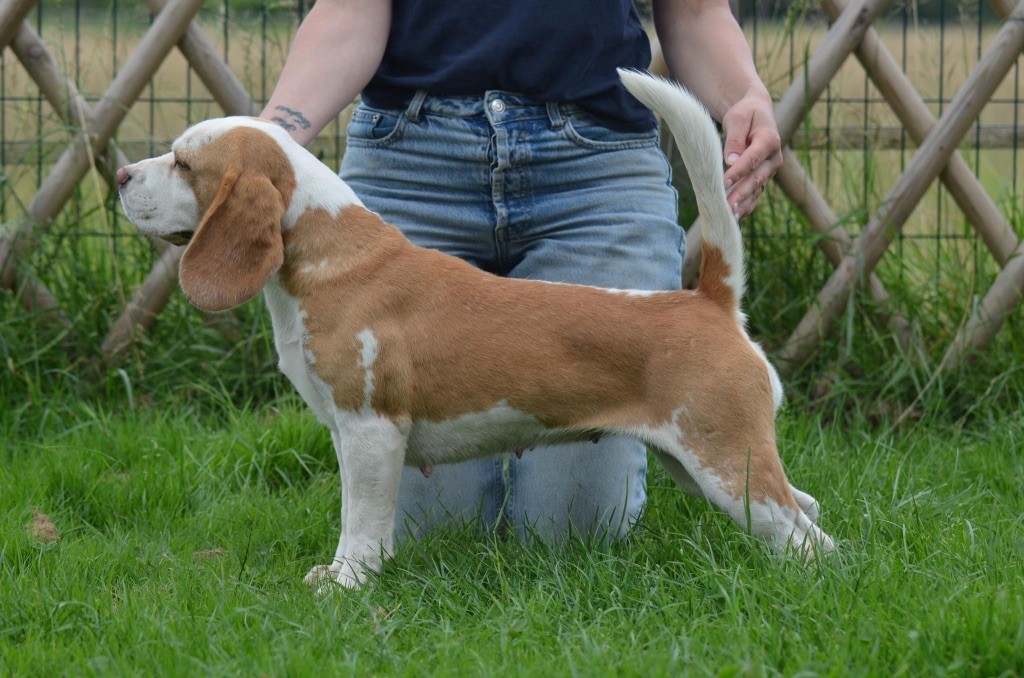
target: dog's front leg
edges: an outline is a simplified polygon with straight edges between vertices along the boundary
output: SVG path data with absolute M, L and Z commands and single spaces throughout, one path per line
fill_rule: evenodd
M 391 421 L 380 417 L 340 413 L 337 417 L 337 429 L 332 435 L 339 462 L 342 490 L 342 530 L 334 560 L 331 564 L 314 567 L 306 576 L 307 584 L 332 582 L 355 589 L 365 582 L 365 571 L 380 571 L 384 558 L 390 558 L 393 547 L 394 518 L 408 432 Z

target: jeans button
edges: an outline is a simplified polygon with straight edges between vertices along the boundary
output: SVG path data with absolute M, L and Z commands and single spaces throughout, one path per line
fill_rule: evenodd
M 495 99 L 491 101 L 490 106 L 493 112 L 497 114 L 501 114 L 505 111 L 506 107 L 503 101 L 499 99 Z

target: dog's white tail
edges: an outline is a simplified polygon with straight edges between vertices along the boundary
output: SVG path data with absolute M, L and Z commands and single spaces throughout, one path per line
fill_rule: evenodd
M 723 167 L 721 142 L 711 117 L 700 102 L 676 83 L 641 72 L 619 69 L 618 73 L 626 89 L 640 101 L 652 109 L 666 121 L 678 146 L 692 183 L 702 221 L 703 244 L 701 270 L 697 291 L 724 308 L 738 314 L 745 281 L 742 242 L 738 224 L 729 206 L 723 184 Z

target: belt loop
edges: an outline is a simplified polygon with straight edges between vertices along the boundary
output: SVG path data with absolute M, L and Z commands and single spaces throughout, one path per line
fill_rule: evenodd
M 420 115 L 424 101 L 427 95 L 427 91 L 424 89 L 419 89 L 410 100 L 406 110 L 406 115 L 407 119 L 414 123 L 418 123 L 420 120 Z
M 564 120 L 561 113 L 559 104 L 554 102 L 548 102 L 546 106 L 550 124 L 552 130 L 560 130 L 564 125 Z

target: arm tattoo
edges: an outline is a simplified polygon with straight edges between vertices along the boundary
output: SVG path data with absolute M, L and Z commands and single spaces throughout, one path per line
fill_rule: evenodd
M 299 126 L 303 129 L 308 129 L 312 126 L 309 121 L 301 112 L 282 105 L 275 106 L 275 110 L 281 111 L 288 116 Z
M 292 132 L 298 128 L 295 125 L 287 121 L 283 118 L 279 116 L 276 116 L 271 119 L 273 123 L 276 123 L 287 131 Z

